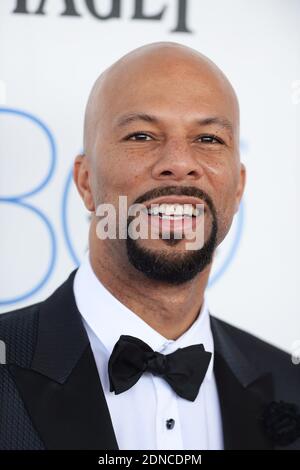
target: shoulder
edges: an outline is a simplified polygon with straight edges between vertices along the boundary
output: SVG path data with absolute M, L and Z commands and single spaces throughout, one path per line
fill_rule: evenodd
M 43 302 L 39 302 L 25 307 L 0 314 L 0 339 L 4 340 L 9 338 L 13 333 L 17 334 L 23 330 L 29 327 L 33 323 L 37 321 L 38 315 L 39 310 L 42 303 Z
M 66 299 L 70 301 L 74 299 L 73 288 L 73 282 L 77 269 L 76 269 L 71 272 L 68 278 L 53 291 L 48 297 L 41 301 L 21 308 L 0 314 L 0 340 L 14 333 L 18 335 L 18 332 L 31 327 L 32 325 L 37 323 L 40 311 L 46 306 L 49 306 L 50 310 L 56 310 L 65 307 Z
M 43 301 L 15 310 L 0 314 L 0 345 L 6 349 L 6 363 L 15 363 L 26 368 L 30 363 L 38 340 L 42 342 L 46 340 L 55 344 L 55 338 L 58 332 L 64 329 L 64 334 L 68 335 L 71 330 L 71 326 L 75 323 L 75 332 L 77 324 L 74 313 L 76 306 L 73 291 L 73 282 L 76 271 L 76 268 L 64 282 L 60 285 Z
M 37 339 L 38 321 L 38 315 L 41 303 L 41 302 L 26 307 L 0 314 L 0 339 L 2 346 L 5 350 L 5 362 L 9 363 L 13 362 L 25 367 L 30 364 L 32 353 Z
M 215 340 L 216 337 L 225 343 L 227 341 L 234 345 L 237 349 L 253 367 L 263 373 L 271 373 L 277 390 L 284 396 L 286 390 L 289 389 L 289 395 L 292 394 L 299 402 L 300 378 L 300 364 L 294 364 L 292 360 L 292 355 L 259 337 L 230 324 L 211 315 L 211 324 Z
M 4 339 L 1 336 L 5 336 L 9 330 L 17 328 L 19 326 L 29 324 L 33 322 L 36 318 L 42 302 L 40 302 L 22 308 L 2 313 L 0 315 L 0 339 Z
M 32 304 L 24 307 L 6 312 L 0 314 L 0 327 L 7 324 L 8 323 L 19 320 L 23 319 L 24 315 L 29 314 L 38 309 L 42 302 Z
M 217 329 L 219 331 L 229 336 L 242 351 L 247 354 L 247 358 L 254 360 L 259 356 L 263 355 L 265 360 L 270 360 L 274 361 L 274 357 L 280 361 L 291 361 L 291 355 L 287 352 L 281 349 L 259 337 L 233 325 L 228 323 L 213 316 L 211 316 L 212 323 Z

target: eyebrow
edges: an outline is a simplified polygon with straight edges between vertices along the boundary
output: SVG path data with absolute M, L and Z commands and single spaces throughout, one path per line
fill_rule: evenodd
M 123 127 L 133 122 L 140 121 L 148 122 L 156 124 L 160 123 L 160 119 L 153 115 L 142 113 L 131 113 L 122 116 L 117 119 L 116 126 L 119 127 Z M 213 116 L 211 117 L 201 118 L 194 120 L 194 123 L 204 126 L 207 125 L 215 124 L 220 127 L 228 129 L 231 132 L 233 132 L 233 126 L 231 122 L 227 118 L 219 116 Z

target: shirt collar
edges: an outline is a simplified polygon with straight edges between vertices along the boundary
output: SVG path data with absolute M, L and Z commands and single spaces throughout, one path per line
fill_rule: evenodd
M 214 349 L 213 338 L 210 326 L 210 319 L 205 297 L 201 308 L 200 313 L 188 330 L 175 340 L 169 340 L 155 330 L 137 315 L 118 300 L 113 294 L 108 291 L 96 276 L 91 266 L 89 258 L 89 253 L 87 253 L 76 273 L 74 281 L 74 293 L 77 306 L 84 320 L 104 346 L 109 356 L 121 335 L 129 335 L 137 337 L 146 343 L 154 350 L 165 354 L 169 354 L 178 349 L 195 344 L 203 344 L 206 351 L 211 352 L 212 356 L 209 367 L 207 371 L 206 378 L 211 378 L 213 367 L 213 357 Z

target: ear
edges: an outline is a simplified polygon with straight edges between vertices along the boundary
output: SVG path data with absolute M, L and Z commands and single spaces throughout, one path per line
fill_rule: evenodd
M 95 211 L 95 207 L 92 195 L 91 187 L 90 182 L 90 165 L 87 155 L 83 154 L 79 155 L 75 158 L 73 170 L 73 178 L 76 185 L 78 191 L 82 198 L 86 208 L 91 212 Z
M 246 181 L 246 169 L 244 164 L 242 163 L 240 163 L 240 167 L 239 180 L 236 194 L 235 207 L 235 214 L 239 209 L 239 207 L 241 199 L 243 195 Z

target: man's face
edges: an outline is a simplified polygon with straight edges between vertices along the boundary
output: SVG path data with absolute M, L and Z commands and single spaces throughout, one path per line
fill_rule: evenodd
M 180 282 L 180 274 L 184 268 L 184 262 L 189 265 L 189 273 L 181 278 L 186 281 L 193 277 L 207 265 L 216 246 L 222 241 L 229 229 L 242 194 L 244 175 L 239 160 L 238 112 L 233 98 L 223 81 L 210 71 L 190 61 L 183 63 L 176 61 L 157 61 L 153 63 L 147 58 L 118 73 L 111 72 L 111 79 L 104 84 L 99 102 L 93 133 L 93 141 L 89 144 L 90 174 L 91 186 L 95 208 L 101 203 L 113 203 L 118 211 L 119 195 L 127 195 L 129 206 L 137 202 L 147 204 L 204 204 L 205 213 L 198 217 L 185 217 L 183 234 L 194 229 L 204 216 L 204 246 L 201 253 L 186 250 L 186 237 L 173 241 L 171 223 L 171 240 L 146 238 L 119 242 L 126 243 L 128 256 L 133 265 L 142 271 L 161 260 L 161 268 L 167 265 L 167 272 L 161 275 L 153 273 L 150 277 Z M 164 222 L 160 215 L 146 215 L 145 221 L 157 228 L 160 234 L 164 229 Z M 211 251 L 203 254 L 203 249 Z

